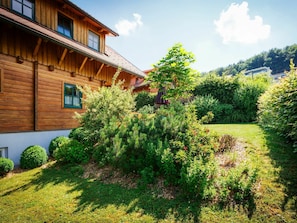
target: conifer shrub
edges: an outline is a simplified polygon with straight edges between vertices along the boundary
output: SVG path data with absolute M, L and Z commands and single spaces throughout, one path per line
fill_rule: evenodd
M 0 157 L 0 176 L 2 176 L 6 175 L 6 174 L 14 169 L 14 162 L 10 159 L 2 157 Z
M 38 145 L 35 145 L 27 147 L 23 152 L 22 152 L 20 160 L 20 167 L 24 169 L 32 169 L 40 166 L 46 163 L 48 158 L 47 153 L 46 155 L 46 150 L 42 147 Z
M 49 145 L 49 154 L 52 156 L 55 150 L 61 146 L 64 142 L 68 141 L 68 137 L 64 136 L 58 136 L 53 139 L 51 141 Z

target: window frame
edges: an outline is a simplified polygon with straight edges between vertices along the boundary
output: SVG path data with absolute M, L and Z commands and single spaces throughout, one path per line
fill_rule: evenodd
M 0 147 L 0 157 L 7 158 L 8 158 L 8 147 Z
M 66 37 L 69 38 L 73 39 L 73 19 L 70 18 L 62 13 L 58 12 L 57 25 L 57 32 Z M 71 35 L 67 35 L 65 32 L 65 31 L 69 31 L 69 32 L 70 34 Z M 66 25 L 65 25 L 66 23 L 70 23 Z M 69 30 L 68 30 L 68 27 L 66 26 L 69 26 Z M 63 21 L 62 25 L 60 22 L 62 22 Z M 62 31 L 58 30 L 61 29 L 62 29 Z
M 67 108 L 82 109 L 82 92 L 78 90 L 76 85 L 74 84 L 67 83 L 63 83 L 63 108 Z M 68 86 L 72 88 L 71 100 L 71 104 L 65 103 L 68 100 L 64 99 L 67 97 L 65 96 L 70 96 L 66 94 L 67 85 Z M 78 91 L 79 93 L 78 99 L 79 101 L 79 105 L 75 105 L 74 100 L 74 99 L 78 97 L 74 94 Z
M 100 50 L 100 35 L 99 35 L 91 30 L 88 30 L 88 47 L 99 52 Z M 90 37 L 97 37 L 97 48 L 93 45 L 95 45 L 95 41 L 92 39 L 90 42 Z
M 36 19 L 35 18 L 35 1 L 33 0 L 11 0 L 11 9 L 15 12 L 23 16 L 32 20 Z M 32 10 L 30 10 L 31 12 L 31 17 L 25 14 L 24 11 L 24 7 L 25 9 L 28 8 Z M 14 4 L 16 4 L 17 3 L 21 5 L 21 11 L 20 11 L 15 8 L 14 9 Z M 26 5 L 24 1 L 30 2 L 32 5 L 32 7 L 31 8 Z

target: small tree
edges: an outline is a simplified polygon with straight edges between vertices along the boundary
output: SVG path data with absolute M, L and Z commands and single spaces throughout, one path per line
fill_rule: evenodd
M 152 87 L 155 87 L 159 89 L 166 89 L 166 95 L 162 96 L 166 99 L 174 98 L 175 99 L 184 98 L 188 96 L 190 91 L 193 90 L 198 74 L 197 72 L 190 68 L 191 63 L 195 62 L 195 58 L 193 53 L 186 51 L 180 43 L 177 43 L 170 49 L 165 57 L 160 60 L 157 64 L 153 65 L 154 68 L 153 71 L 149 74 L 148 79 L 151 83 Z

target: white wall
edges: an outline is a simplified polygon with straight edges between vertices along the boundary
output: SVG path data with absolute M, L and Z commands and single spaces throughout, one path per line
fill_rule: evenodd
M 51 131 L 33 132 L 11 133 L 1 133 L 0 136 L 0 148 L 5 147 L 9 148 L 8 149 L 8 158 L 12 160 L 13 160 L 15 165 L 19 165 L 20 163 L 20 156 L 23 150 L 25 150 L 28 146 L 35 145 L 39 145 L 45 148 L 48 154 L 48 147 L 52 139 L 58 136 L 68 136 L 70 131 L 71 130 L 61 130 L 59 131 Z

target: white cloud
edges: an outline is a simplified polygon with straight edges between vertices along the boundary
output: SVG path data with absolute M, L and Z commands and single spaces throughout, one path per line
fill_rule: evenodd
M 120 20 L 115 26 L 117 31 L 120 35 L 123 35 L 128 36 L 129 35 L 137 29 L 137 28 L 142 26 L 143 24 L 142 20 L 141 19 L 141 15 L 136 13 L 133 14 L 134 19 L 135 20 L 131 21 L 124 19 Z
M 223 39 L 223 43 L 227 44 L 231 42 L 235 42 L 247 44 L 257 43 L 260 39 L 261 40 L 267 39 L 270 35 L 270 25 L 264 25 L 262 17 L 258 16 L 251 18 L 247 11 L 249 11 L 248 7 L 248 3 L 244 1 L 240 5 L 233 3 L 230 6 L 226 11 L 222 11 L 219 19 L 214 22 L 217 31 Z

